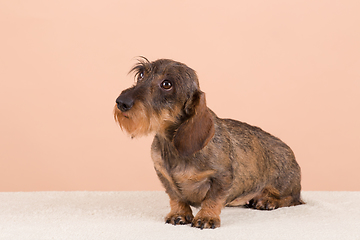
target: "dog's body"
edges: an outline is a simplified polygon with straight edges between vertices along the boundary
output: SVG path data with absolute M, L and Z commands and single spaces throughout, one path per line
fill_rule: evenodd
M 124 90 L 118 98 L 115 110 L 115 118 L 119 123 L 121 127 L 134 137 L 148 134 L 152 132 L 156 133 L 151 149 L 152 157 L 157 174 L 170 198 L 171 211 L 166 218 L 166 222 L 176 225 L 190 223 L 197 228 L 214 228 L 220 226 L 220 211 L 225 206 L 236 206 L 245 205 L 249 207 L 264 210 L 271 210 L 280 207 L 299 205 L 303 203 L 300 197 L 300 168 L 291 149 L 282 141 L 258 128 L 235 120 L 218 118 L 206 105 L 205 94 L 200 91 L 196 74 L 192 69 L 181 63 L 170 60 L 162 59 L 152 62 L 145 59 L 132 69 L 138 77 L 137 84 L 131 88 Z M 201 207 L 197 215 L 193 217 L 190 205 Z

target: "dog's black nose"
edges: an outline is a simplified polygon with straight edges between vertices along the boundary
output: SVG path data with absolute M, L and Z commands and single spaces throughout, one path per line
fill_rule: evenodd
M 123 112 L 125 112 L 131 109 L 134 104 L 134 100 L 132 98 L 126 97 L 122 95 L 120 95 L 116 100 L 117 105 L 118 109 L 122 111 Z

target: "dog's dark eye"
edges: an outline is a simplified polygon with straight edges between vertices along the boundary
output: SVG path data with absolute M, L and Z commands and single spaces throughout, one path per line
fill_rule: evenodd
M 172 88 L 172 84 L 169 80 L 165 80 L 161 83 L 161 87 L 166 90 L 168 90 Z
M 140 72 L 138 75 L 138 80 L 142 80 L 144 77 L 144 72 Z

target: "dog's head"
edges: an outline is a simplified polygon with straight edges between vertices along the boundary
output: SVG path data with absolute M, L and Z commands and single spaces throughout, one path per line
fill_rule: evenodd
M 214 135 L 214 126 L 212 116 L 206 105 L 205 94 L 200 91 L 198 78 L 194 70 L 179 62 L 166 59 L 161 59 L 151 62 L 142 57 L 138 64 L 134 66 L 130 72 L 135 73 L 135 77 L 136 81 L 135 85 L 123 91 L 117 99 L 114 114 L 116 120 L 122 129 L 129 133 L 132 137 L 146 135 L 152 132 L 162 135 L 174 144 L 180 155 L 189 155 L 203 148 Z

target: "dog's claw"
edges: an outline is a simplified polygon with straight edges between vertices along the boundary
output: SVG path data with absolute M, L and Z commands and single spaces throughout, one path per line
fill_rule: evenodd
M 186 223 L 181 219 L 183 218 L 179 217 L 178 218 L 174 220 L 174 225 L 180 224 L 181 225 L 185 225 Z
M 193 218 L 192 214 L 183 215 L 181 214 L 174 214 L 166 217 L 165 223 L 175 225 L 173 226 L 179 225 L 183 225 L 190 224 Z
M 220 227 L 220 219 L 215 217 L 214 218 L 204 217 L 205 218 L 196 219 L 195 218 L 191 225 L 193 227 L 194 227 L 198 228 L 202 230 L 205 229 L 214 229 L 218 227 Z

